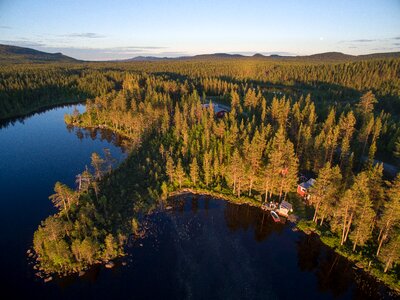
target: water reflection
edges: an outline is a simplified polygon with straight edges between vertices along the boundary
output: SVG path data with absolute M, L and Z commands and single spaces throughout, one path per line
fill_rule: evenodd
M 383 285 L 376 282 L 374 278 L 365 273 L 361 270 L 355 270 L 354 264 L 322 244 L 317 235 L 310 235 L 300 234 L 297 244 L 298 256 L 298 265 L 300 270 L 304 272 L 312 272 L 317 277 L 317 287 L 320 292 L 332 294 L 336 298 L 345 298 L 349 297 L 349 292 L 353 290 L 352 299 L 391 299 L 390 290 Z
M 247 205 L 238 205 L 204 196 L 186 195 L 171 200 L 173 207 L 175 230 L 179 232 L 181 227 L 185 228 L 186 243 L 182 244 L 182 240 L 178 239 L 179 243 L 187 255 L 193 251 L 193 241 L 201 240 L 203 244 L 207 244 L 213 249 L 223 248 L 224 256 L 218 257 L 222 264 L 230 264 L 225 261 L 236 260 L 246 260 L 246 256 L 250 255 L 252 259 L 259 260 L 259 264 L 267 263 L 269 269 L 277 269 L 281 274 L 274 273 L 275 280 L 269 279 L 278 284 L 282 283 L 276 279 L 282 276 L 287 280 L 295 282 L 298 295 L 302 299 L 309 299 L 316 295 L 320 298 L 355 299 L 391 299 L 390 290 L 362 271 L 354 269 L 355 265 L 322 244 L 317 235 L 305 235 L 304 233 L 291 231 L 293 224 L 277 224 L 272 221 L 269 214 L 255 207 Z M 224 232 L 224 224 L 233 239 L 245 239 L 249 245 L 256 243 L 249 249 L 242 249 L 243 245 L 234 247 L 240 247 L 240 257 L 231 257 L 237 254 L 229 248 L 231 242 Z M 259 270 L 249 261 L 247 266 L 242 267 L 237 263 L 237 273 L 249 269 L 260 278 L 268 278 L 270 273 L 268 269 Z M 281 291 L 274 291 L 279 298 L 285 298 L 289 295 Z M 296 251 L 286 253 L 285 247 L 293 247 Z M 223 216 L 223 224 L 215 220 L 219 215 Z M 251 241 L 242 236 L 247 233 L 251 233 Z M 273 252 L 282 252 L 282 261 Z M 314 290 L 306 290 L 301 288 L 303 284 Z M 205 230 L 214 238 L 206 238 Z M 269 248 L 269 253 L 262 254 L 265 248 Z M 287 263 L 292 260 L 291 255 L 294 259 L 294 264 Z M 196 261 L 196 257 L 191 257 L 191 262 Z M 307 278 L 306 274 L 310 274 L 311 278 Z M 272 261 L 268 256 L 275 257 Z M 240 281 L 234 283 L 241 285 Z M 202 249 L 206 251 L 210 249 Z
M 354 270 L 352 264 L 324 246 L 316 236 L 308 236 L 300 232 L 293 232 L 291 224 L 276 224 L 270 219 L 269 214 L 249 205 L 237 205 L 208 197 L 193 195 L 185 195 L 169 199 L 164 208 L 143 217 L 147 234 L 144 238 L 133 242 L 124 261 L 127 265 L 117 262 L 116 267 L 110 270 L 98 265 L 81 276 L 77 275 L 61 279 L 46 285 L 40 283 L 40 294 L 51 295 L 60 299 L 69 299 L 78 294 L 82 298 L 111 299 L 126 299 L 132 297 L 139 299 L 329 299 L 389 299 L 390 295 L 388 290 L 363 273 Z
M 28 113 L 18 116 L 6 118 L 0 118 L 0 129 L 7 128 L 15 125 L 19 123 L 24 124 L 25 124 L 25 121 L 33 117 L 37 116 L 44 115 L 50 111 L 53 110 L 57 110 L 74 107 L 79 107 L 83 109 L 84 109 L 84 105 L 79 103 L 74 104 L 72 103 L 66 103 L 64 104 L 60 104 L 55 106 L 53 105 L 48 105 L 40 108 Z
M 227 227 L 233 232 L 240 230 L 250 230 L 254 232 L 254 239 L 259 242 L 266 240 L 271 233 L 282 233 L 284 228 L 284 224 L 280 223 L 271 222 L 271 218 L 269 213 L 262 210 L 258 208 L 247 205 L 238 205 L 230 203 L 227 203 L 225 208 L 224 215 Z
M 30 118 L 9 123 L 6 127 L 0 128 L 0 202 L 2 206 L 0 213 L 0 226 L 1 230 L 0 249 L 0 254 L 2 270 L 0 277 L 1 286 L 5 295 L 9 294 L 18 299 L 34 298 L 49 299 L 58 298 L 64 288 L 55 287 L 38 282 L 32 267 L 26 259 L 26 251 L 32 244 L 32 236 L 40 222 L 56 211 L 47 197 L 53 193 L 54 183 L 59 180 L 71 187 L 75 187 L 75 176 L 84 170 L 86 165 L 89 166 L 92 152 L 103 153 L 104 148 L 110 149 L 111 155 L 120 162 L 126 157 L 121 151 L 120 147 L 114 147 L 120 141 L 116 138 L 114 143 L 107 142 L 114 138 L 109 135 L 103 135 L 104 139 L 100 140 L 101 135 L 97 133 L 98 139 L 93 140 L 89 132 L 82 131 L 80 136 L 85 138 L 79 140 L 74 133 L 67 132 L 63 118 L 64 114 L 73 112 L 73 106 L 55 108 L 42 113 L 36 113 Z M 78 109 L 84 112 L 84 106 L 78 105 Z
M 79 140 L 89 139 L 93 140 L 100 140 L 101 142 L 105 141 L 117 147 L 121 148 L 123 152 L 128 152 L 131 146 L 131 145 L 128 139 L 111 131 L 112 130 L 97 128 L 81 128 L 68 125 L 70 126 L 66 126 L 68 132 L 76 135 Z

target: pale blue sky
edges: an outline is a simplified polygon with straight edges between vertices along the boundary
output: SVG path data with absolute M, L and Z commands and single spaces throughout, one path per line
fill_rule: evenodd
M 331 51 L 338 51 L 351 54 L 400 51 L 400 0 L 303 0 L 291 0 L 269 1 L 265 0 L 193 1 L 176 0 L 160 1 L 143 0 L 139 1 L 102 1 L 82 0 L 78 1 L 38 0 L 0 0 L 0 43 L 24 46 L 51 52 L 60 52 L 77 58 L 94 60 L 127 58 L 139 55 L 176 56 L 221 52 L 251 54 L 258 53 L 286 53 L 303 55 Z

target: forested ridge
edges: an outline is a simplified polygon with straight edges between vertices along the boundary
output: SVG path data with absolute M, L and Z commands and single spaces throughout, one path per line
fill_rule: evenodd
M 92 165 L 77 176 L 77 186 L 73 188 L 57 182 L 51 200 L 60 212 L 46 219 L 34 234 L 34 246 L 41 268 L 44 272 L 65 274 L 85 269 L 95 263 L 109 261 L 123 254 L 126 242 L 144 235 L 143 216 L 162 204 L 170 192 L 189 187 L 200 191 L 217 193 L 234 201 L 249 201 L 259 206 L 263 201 L 296 200 L 295 190 L 302 172 L 316 177 L 309 204 L 315 209 L 311 221 L 299 223 L 299 228 L 315 230 L 329 243 L 395 288 L 399 281 L 400 177 L 385 178 L 382 164 L 376 163 L 375 158 L 382 158 L 396 165 L 400 154 L 400 59 L 395 58 L 332 62 L 295 60 L 268 60 L 251 58 L 171 60 L 160 61 L 2 66 L 0 72 L 1 119 L 24 115 L 45 106 L 86 100 L 86 113 L 64 116 L 68 126 L 109 129 L 129 139 L 131 152 L 127 160 L 115 170 L 109 152 L 92 154 Z M 212 102 L 223 103 L 231 108 L 223 118 L 216 118 Z
M 335 101 L 355 101 L 363 93 L 371 89 L 380 99 L 378 107 L 394 114 L 400 114 L 400 58 L 390 58 L 383 59 L 371 58 L 363 60 L 341 61 L 308 60 L 303 58 L 287 59 L 272 59 L 252 57 L 219 59 L 197 58 L 193 59 L 129 62 L 68 63 L 30 64 L 6 64 L 0 67 L 0 119 L 5 119 L 30 113 L 41 108 L 60 103 L 81 101 L 88 97 L 94 97 L 121 87 L 124 71 L 160 75 L 169 75 L 173 80 L 179 79 L 195 85 L 201 95 L 203 91 L 220 95 L 228 92 L 232 85 L 243 87 L 254 86 L 300 94 L 312 93 L 314 101 L 324 101 L 323 107 Z

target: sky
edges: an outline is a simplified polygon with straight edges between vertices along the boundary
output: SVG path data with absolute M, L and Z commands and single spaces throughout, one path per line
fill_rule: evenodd
M 75 58 L 89 60 L 103 60 L 122 59 L 140 56 L 174 57 L 199 54 L 224 52 L 251 55 L 255 53 L 291 55 L 306 55 L 324 52 L 336 51 L 355 55 L 371 53 L 400 51 L 400 0 L 244 0 L 240 1 L 234 0 L 221 1 L 213 0 L 176 0 L 156 1 L 148 0 L 132 1 L 118 0 L 111 1 L 93 0 L 0 0 L 0 43 L 27 47 L 48 52 L 59 52 Z

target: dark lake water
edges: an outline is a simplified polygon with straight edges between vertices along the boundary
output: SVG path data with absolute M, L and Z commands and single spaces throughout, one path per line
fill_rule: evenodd
M 42 219 L 55 212 L 48 198 L 56 180 L 74 186 L 75 175 L 90 163 L 91 152 L 102 152 L 102 148 L 109 148 L 114 157 L 123 160 L 125 155 L 111 134 L 96 134 L 83 130 L 68 130 L 63 121 L 64 113 L 73 111 L 73 107 L 64 107 L 51 110 L 31 117 L 25 121 L 0 129 L 0 229 L 1 233 L 0 246 L 0 283 L 2 294 L 17 299 L 216 299 L 373 299 L 390 297 L 385 289 L 366 276 L 354 270 L 351 264 L 322 245 L 316 237 L 293 231 L 293 224 L 273 224 L 268 214 L 263 214 L 259 209 L 243 205 L 237 205 L 206 197 L 192 195 L 170 199 L 171 209 L 158 211 L 146 217 L 147 229 L 146 237 L 129 245 L 127 249 L 128 256 L 119 262 L 115 268 L 110 270 L 100 266 L 93 268 L 82 277 L 74 276 L 55 280 L 46 284 L 35 278 L 34 273 L 26 258 L 26 250 L 31 246 L 33 233 Z

